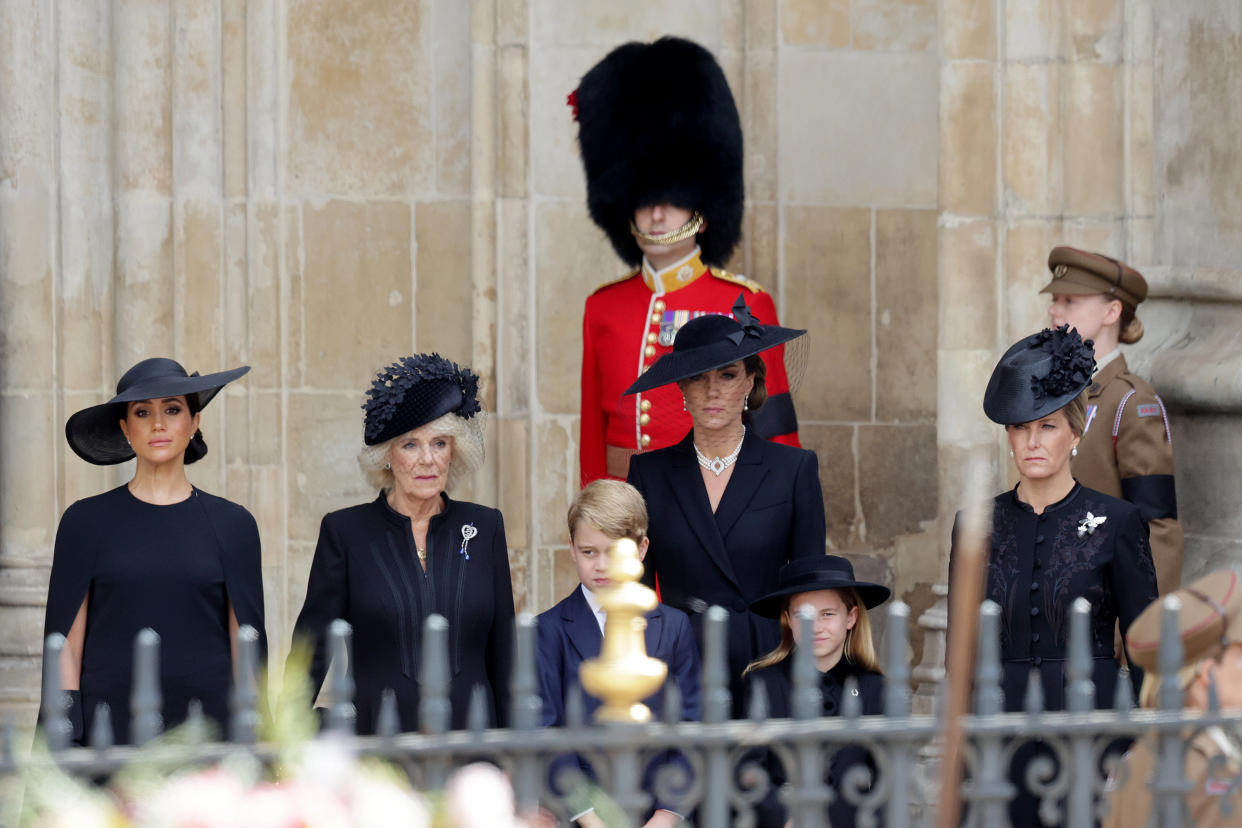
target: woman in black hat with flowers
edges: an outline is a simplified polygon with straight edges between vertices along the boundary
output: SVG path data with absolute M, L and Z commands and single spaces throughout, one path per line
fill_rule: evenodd
M 648 506 L 650 543 L 644 579 L 659 586 L 663 602 L 688 613 L 701 648 L 703 611 L 716 604 L 729 611 L 728 664 L 734 717 L 743 715 L 742 672 L 752 660 L 776 646 L 781 635 L 776 621 L 749 612 L 749 604 L 776 587 L 777 570 L 792 558 L 823 555 L 826 541 L 825 517 L 816 456 L 812 451 L 766 441 L 749 426 L 750 416 L 766 398 L 764 363 L 758 354 L 803 335 L 805 331 L 758 324 L 740 294 L 730 315 L 706 315 L 687 322 L 677 334 L 672 352 L 663 356 L 626 391 L 631 395 L 676 382 L 692 422 L 692 430 L 674 446 L 632 457 L 627 480 L 642 492 Z
M 1098 707 L 1112 707 L 1120 666 L 1114 651 L 1114 627 L 1120 622 L 1122 634 L 1158 593 L 1146 522 L 1134 504 L 1084 487 L 1072 477 L 1070 463 L 1085 430 L 1087 390 L 1094 365 L 1092 346 L 1066 325 L 1054 330 L 1047 329 L 1016 342 L 1002 357 L 988 382 L 983 405 L 986 416 L 1005 428 L 1019 480 L 1015 488 L 994 498 L 983 595 L 1001 607 L 1002 686 L 1006 711 L 1022 711 L 1029 682 L 1038 675 L 1046 710 L 1063 710 L 1066 704 L 1066 662 L 1071 604 L 1080 596 L 1090 601 L 1095 699 Z M 1019 792 L 1009 810 L 1015 825 L 1037 824 L 1037 804 L 1025 790 L 1025 767 L 1035 752 L 1029 745 L 1015 754 L 1010 776 Z M 958 537 L 956 524 L 950 562 L 950 605 L 955 583 L 976 574 L 956 571 L 954 560 Z M 1142 679 L 1138 670 L 1129 672 L 1136 696 Z
M 747 697 L 753 696 L 757 684 L 764 686 L 770 716 L 783 719 L 792 716 L 793 677 L 792 669 L 794 649 L 810 648 L 819 674 L 823 716 L 840 716 L 848 678 L 856 683 L 850 690 L 857 698 L 862 715 L 883 714 L 884 677 L 875 652 L 868 612 L 889 599 L 892 591 L 882 585 L 856 580 L 851 562 L 840 556 L 820 555 L 794 560 L 780 569 L 777 588 L 752 604 L 751 610 L 758 615 L 780 620 L 781 639 L 777 647 L 745 668 Z M 824 782 L 837 794 L 827 813 L 831 825 L 855 825 L 856 808 L 839 791 L 840 782 L 851 767 L 862 765 L 876 771 L 862 747 L 846 746 L 835 751 Z M 776 793 L 789 775 L 772 753 L 766 753 L 760 760 L 767 769 L 771 786 L 768 794 L 756 807 L 757 826 L 764 828 L 786 825 L 786 812 Z M 803 641 L 797 614 L 809 606 L 812 616 L 812 641 Z
M 402 731 L 418 728 L 422 624 L 432 612 L 447 618 L 449 628 L 451 722 L 454 729 L 465 728 L 472 691 L 481 686 L 493 725 L 507 722 L 514 609 L 506 540 L 501 512 L 481 505 L 452 499 L 445 493 L 481 467 L 485 456 L 477 376 L 434 353 L 405 357 L 378 372 L 365 401 L 364 445 L 358 461 L 369 482 L 381 491 L 374 501 L 328 514 L 323 519 L 309 577 L 307 595 L 293 634 L 314 644 L 311 679 L 317 693 L 327 673 L 326 627 L 339 617 L 353 626 L 351 656 L 358 732 L 375 733 L 381 696 L 387 688 L 395 692 Z
M 224 385 L 248 372 L 248 366 L 204 376 L 190 375 L 172 359 L 154 358 L 141 361 L 122 375 L 112 400 L 74 413 L 65 425 L 68 444 L 80 458 L 100 466 L 137 459 L 131 481 L 103 494 L 77 501 L 65 511 L 58 528 L 45 617 L 45 634 L 62 633 L 68 640 L 61 659 L 61 685 L 68 693 L 74 742 L 82 743 L 101 715 L 109 716 L 115 740 L 128 742 L 133 643 L 140 629 L 150 627 L 161 636 L 160 667 L 164 725 L 172 726 L 185 719 L 190 700 L 199 699 L 206 714 L 220 725 L 227 723 L 235 631 L 243 623 L 259 631 L 261 652 L 266 650 L 259 536 L 254 519 L 244 507 L 204 492 L 190 483 L 184 468 L 208 453 L 199 425 L 202 410 Z

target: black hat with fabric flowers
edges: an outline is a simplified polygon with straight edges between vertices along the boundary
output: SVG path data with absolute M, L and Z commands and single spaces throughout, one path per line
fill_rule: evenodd
M 731 364 L 802 336 L 807 330 L 760 324 L 751 314 L 743 294 L 739 294 L 732 310 L 732 315 L 710 314 L 692 319 L 680 328 L 673 343 L 673 350 L 660 358 L 625 391 L 626 395 L 639 393 Z
M 1025 423 L 1040 419 L 1066 406 L 1090 384 L 1095 365 L 1093 344 L 1090 340 L 1084 341 L 1077 332 L 1064 325 L 1055 329 L 1046 329 L 1022 339 L 1007 350 L 994 369 L 985 392 L 983 406 L 985 414 L 994 422 L 1004 425 Z
M 66 423 L 66 438 L 73 451 L 84 460 L 97 465 L 114 465 L 131 459 L 136 455 L 120 429 L 119 421 L 127 416 L 127 403 L 183 396 L 195 412 L 203 409 L 223 386 L 247 373 L 251 369 L 247 366 L 206 375 L 196 372 L 189 374 L 181 364 L 169 358 L 149 358 L 139 362 L 126 371 L 118 382 L 116 395 L 107 402 L 80 410 L 72 415 Z M 206 455 L 207 447 L 200 432 L 196 432 L 186 450 L 185 463 L 192 463 Z
M 481 409 L 478 399 L 478 377 L 468 369 L 464 369 L 436 353 L 405 357 L 379 371 L 366 395 L 364 427 L 364 441 L 366 445 L 377 445 L 433 421 L 446 414 L 453 413 L 465 419 L 475 416 Z
M 743 209 L 743 138 L 738 111 L 725 75 L 711 52 L 691 40 L 667 36 L 650 43 L 630 42 L 617 47 L 586 73 L 570 99 L 578 124 L 578 142 L 587 182 L 587 203 L 592 220 L 605 231 L 621 260 L 636 266 L 643 256 L 630 226 L 637 208 L 667 203 L 701 214 L 707 224 L 697 235 L 704 263 L 724 267 L 741 236 Z
M 856 589 L 866 609 L 871 609 L 886 601 L 891 595 L 891 590 L 883 585 L 857 580 L 850 560 L 840 556 L 816 554 L 808 557 L 798 558 L 783 565 L 778 573 L 776 589 L 751 604 L 751 611 L 764 617 L 779 618 L 784 610 L 788 597 L 803 593 L 831 589 Z

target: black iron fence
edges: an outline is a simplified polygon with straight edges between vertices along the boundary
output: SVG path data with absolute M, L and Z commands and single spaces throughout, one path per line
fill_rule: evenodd
M 856 807 L 857 825 L 928 825 L 936 813 L 936 748 L 943 722 L 935 715 L 912 715 L 907 648 L 909 609 L 898 601 L 889 606 L 884 652 L 887 686 L 884 715 L 863 716 L 848 686 L 839 717 L 822 717 L 819 676 L 809 654 L 794 659 L 792 718 L 769 719 L 762 692 L 752 699 L 746 720 L 732 720 L 725 664 L 726 611 L 715 606 L 706 613 L 702 685 L 702 722 L 681 722 L 675 685 L 668 683 L 664 721 L 630 725 L 597 725 L 585 722 L 581 697 L 569 700 L 564 728 L 541 728 L 532 616 L 518 618 L 510 729 L 486 729 L 487 707 L 481 695 L 472 704 L 468 730 L 450 731 L 448 622 L 434 615 L 425 624 L 418 733 L 399 733 L 395 699 L 389 694 L 382 700 L 376 736 L 354 737 L 353 685 L 349 670 L 350 627 L 341 620 L 331 625 L 326 731 L 349 741 L 359 754 L 384 757 L 403 768 L 417 789 L 439 789 L 457 765 L 484 757 L 508 771 L 519 808 L 541 806 L 566 819 L 575 810 L 562 793 L 572 780 L 555 778 L 558 758 L 577 753 L 590 763 L 599 786 L 635 825 L 650 807 L 653 793 L 701 826 L 754 825 L 754 807 L 773 793 L 787 809 L 793 826 L 827 825 L 826 807 L 838 797 Z M 963 720 L 963 824 L 1009 825 L 1008 806 L 1015 793 L 1008 766 L 1017 748 L 1037 738 L 1046 756 L 1025 773 L 1041 819 L 1051 825 L 1092 826 L 1106 811 L 1106 777 L 1115 764 L 1117 741 L 1149 736 L 1158 743 L 1156 771 L 1150 782 L 1155 826 L 1186 826 L 1184 797 L 1190 785 L 1183 772 L 1186 744 L 1206 727 L 1242 730 L 1242 711 L 1221 712 L 1214 698 L 1207 713 L 1184 712 L 1177 676 L 1181 660 L 1176 598 L 1167 600 L 1159 662 L 1164 669 L 1157 710 L 1134 710 L 1128 681 L 1119 681 L 1111 709 L 1096 709 L 1088 635 L 1090 606 L 1081 598 L 1071 609 L 1071 640 L 1067 666 L 1067 711 L 1044 712 L 1038 683 L 1033 680 L 1022 713 L 1003 713 L 999 653 L 999 608 L 990 601 L 981 606 L 972 713 Z M 87 747 L 72 747 L 58 687 L 58 663 L 64 638 L 50 635 L 45 646 L 44 734 L 58 765 L 71 774 L 98 779 L 128 762 L 139 748 L 113 745 L 106 710 L 97 711 Z M 239 639 L 239 676 L 232 700 L 227 742 L 206 742 L 195 748 L 193 762 L 209 762 L 241 749 L 270 762 L 275 747 L 258 742 L 257 634 L 243 627 Z M 133 742 L 141 746 L 161 733 L 157 634 L 145 629 L 136 639 L 131 714 Z M 833 755 L 847 745 L 865 751 L 866 764 L 828 785 L 825 774 Z M 786 770 L 787 782 L 774 792 L 757 756 L 775 757 Z M 11 725 L 4 732 L 0 781 L 17 773 Z M 674 750 L 682 759 L 664 763 L 653 785 L 644 770 Z M 1234 793 L 1242 786 L 1241 775 L 1220 781 Z

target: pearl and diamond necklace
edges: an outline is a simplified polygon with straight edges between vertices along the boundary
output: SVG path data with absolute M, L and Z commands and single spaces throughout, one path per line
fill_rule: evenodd
M 724 457 L 719 457 L 709 460 L 694 442 L 694 447 L 698 462 L 703 468 L 710 470 L 718 477 L 736 462 L 743 444 L 746 432 L 743 426 L 743 433 L 737 445 L 731 453 Z

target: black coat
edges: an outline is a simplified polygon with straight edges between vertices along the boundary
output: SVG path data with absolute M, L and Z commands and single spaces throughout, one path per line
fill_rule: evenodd
M 1068 649 L 1070 607 L 1078 596 L 1091 602 L 1091 635 L 1097 708 L 1112 708 L 1119 667 L 1114 651 L 1114 630 L 1119 621 L 1123 637 L 1135 617 L 1157 597 L 1156 577 L 1148 540 L 1148 527 L 1135 505 L 1076 484 L 1068 495 L 1038 515 L 1017 497 L 1016 488 L 994 498 L 985 597 L 1001 606 L 1000 642 L 1005 710 L 1021 712 L 1032 668 L 1041 675 L 1046 710 L 1065 709 L 1065 668 Z M 1079 534 L 1079 527 L 1088 512 L 1105 520 L 1089 533 Z M 950 555 L 950 604 L 953 600 L 954 557 Z M 1136 697 L 1142 672 L 1130 669 Z
M 326 628 L 336 617 L 352 624 L 352 657 L 358 732 L 374 733 L 382 690 L 392 688 L 396 694 L 402 731 L 418 728 L 422 625 L 431 612 L 442 614 L 449 622 L 450 695 L 453 728 L 465 728 L 472 689 L 477 685 L 485 687 L 492 723 L 507 723 L 514 626 L 514 609 L 503 518 L 497 510 L 466 502 L 453 501 L 443 494 L 445 509 L 431 519 L 427 537 L 427 569 L 419 564 L 409 519 L 391 508 L 382 493 L 375 501 L 325 515 L 311 568 L 306 598 L 293 633 L 314 643 L 311 676 L 314 691 L 319 691 L 327 672 Z M 463 527 L 470 525 L 478 530 L 463 552 Z
M 839 716 L 843 705 L 844 688 L 847 678 L 853 677 L 857 683 L 857 693 L 862 715 L 881 715 L 884 711 L 885 680 L 882 674 L 866 670 L 842 658 L 831 670 L 821 674 L 822 712 L 824 716 Z M 856 822 L 857 808 L 843 798 L 839 787 L 844 775 L 857 766 L 865 766 L 870 772 L 873 786 L 876 780 L 876 766 L 865 749 L 855 745 L 842 745 L 833 753 L 824 782 L 837 796 L 828 808 L 829 823 L 833 826 L 853 826 Z M 793 655 L 778 663 L 755 671 L 747 676 L 746 688 L 748 704 L 756 685 L 762 683 L 768 697 L 769 715 L 773 718 L 789 718 L 792 713 L 792 673 Z M 788 780 L 789 774 L 771 751 L 760 751 L 752 756 L 767 770 L 772 787 L 768 794 L 756 806 L 756 823 L 759 828 L 777 828 L 786 824 L 787 810 L 778 798 L 778 788 Z M 882 824 L 883 810 L 877 813 L 877 825 Z
M 811 451 L 769 442 L 748 429 L 732 475 L 713 515 L 690 434 L 675 446 L 632 457 L 628 479 L 644 496 L 647 505 L 650 545 L 645 561 L 644 582 L 658 584 L 663 602 L 686 612 L 703 653 L 703 612 L 714 604 L 729 610 L 728 666 L 735 718 L 744 715 L 741 674 L 749 662 L 775 648 L 780 639 L 779 622 L 752 614 L 747 609 L 752 602 L 775 589 L 778 569 L 790 559 L 824 554 L 826 541 L 825 516 L 816 455 Z

